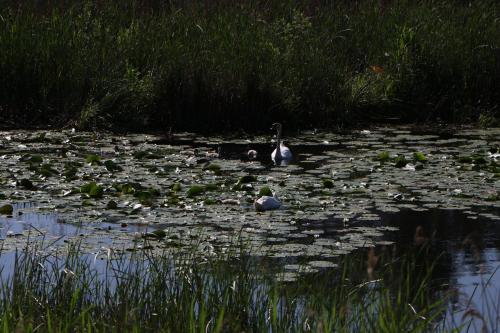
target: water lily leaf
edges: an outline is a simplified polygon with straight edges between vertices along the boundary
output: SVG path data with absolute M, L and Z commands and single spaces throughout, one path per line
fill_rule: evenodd
M 51 165 L 47 163 L 44 164 L 39 167 L 38 172 L 38 173 L 46 177 L 50 177 L 50 176 L 58 174 L 58 171 L 54 169 L 53 169 Z
M 162 157 L 162 156 L 157 153 L 150 151 L 137 151 L 133 153 L 134 158 L 141 160 L 146 159 L 158 159 Z
M 212 198 L 208 198 L 206 199 L 202 202 L 206 205 L 214 205 L 218 203 L 218 201 Z
M 158 239 L 167 237 L 167 232 L 166 234 L 165 230 L 164 230 L 159 229 L 154 231 L 146 233 L 145 236 L 148 237 L 154 238 L 158 238 Z
M 28 162 L 32 164 L 41 164 L 43 161 L 43 157 L 40 155 L 34 155 L 26 154 L 19 160 Z
M 257 180 L 256 176 L 252 175 L 247 175 L 240 177 L 240 178 L 238 182 L 241 184 L 249 183 L 257 181 Z
M 105 166 L 108 171 L 113 172 L 117 171 L 121 171 L 124 169 L 112 160 L 106 160 L 104 163 Z
M 413 158 L 415 162 L 419 162 L 423 163 L 427 162 L 427 157 L 421 152 L 416 152 L 413 154 Z
M 215 173 L 216 174 L 220 174 L 221 168 L 221 166 L 217 164 L 211 163 L 209 165 L 203 168 L 203 170 L 207 170 Z
M 260 190 L 259 192 L 259 196 L 273 196 L 273 194 L 271 190 L 268 186 L 263 186 Z
M 28 190 L 35 190 L 37 189 L 35 185 L 28 179 L 22 179 L 18 182 L 18 186 L 20 186 Z
M 85 159 L 86 163 L 87 163 L 94 166 L 97 165 L 101 165 L 101 157 L 96 155 L 87 155 Z
M 205 187 L 203 186 L 198 185 L 194 185 L 190 187 L 187 192 L 186 195 L 188 198 L 192 198 L 201 194 L 205 192 Z
M 118 208 L 118 204 L 115 201 L 111 200 L 107 203 L 106 208 L 109 209 L 116 209 Z
M 322 182 L 324 188 L 332 188 L 334 187 L 334 183 L 333 180 L 329 179 L 323 179 Z
M 205 186 L 205 190 L 208 191 L 217 191 L 220 187 L 216 184 L 208 184 L 206 185 Z
M 13 212 L 13 206 L 9 204 L 7 204 L 0 207 L 0 214 L 5 215 L 11 215 Z
M 87 194 L 89 197 L 94 198 L 101 198 L 103 195 L 104 190 L 103 187 L 98 185 L 94 182 L 90 182 L 90 183 L 83 185 L 80 189 L 81 193 Z
M 400 168 L 405 167 L 408 162 L 405 157 L 404 155 L 399 155 L 394 159 L 395 167 Z
M 390 160 L 390 156 L 389 152 L 385 151 L 380 153 L 379 153 L 375 159 L 376 161 L 385 162 L 389 161 Z
M 177 192 L 182 190 L 182 185 L 179 183 L 174 183 L 171 187 L 172 191 Z

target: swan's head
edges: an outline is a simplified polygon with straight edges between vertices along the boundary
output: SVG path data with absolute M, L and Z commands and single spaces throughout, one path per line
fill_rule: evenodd
M 276 130 L 280 132 L 281 132 L 282 128 L 282 124 L 280 123 L 273 123 L 271 129 L 272 130 Z
M 257 151 L 255 150 L 249 150 L 247 154 L 247 155 L 249 159 L 249 160 L 253 160 L 257 158 Z

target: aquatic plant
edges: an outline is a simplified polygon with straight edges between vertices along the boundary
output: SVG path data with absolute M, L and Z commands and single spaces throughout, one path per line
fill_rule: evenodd
M 443 330 L 438 321 L 446 308 L 446 295 L 439 299 L 429 298 L 429 274 L 434 266 L 419 266 L 416 257 L 398 258 L 391 266 L 381 265 L 373 271 L 377 278 L 367 279 L 358 275 L 365 269 L 363 261 L 351 261 L 347 256 L 339 269 L 324 269 L 319 273 L 303 277 L 292 283 L 279 282 L 288 273 L 271 268 L 265 268 L 250 258 L 241 246 L 231 247 L 228 252 L 241 254 L 238 260 L 227 260 L 226 255 L 207 255 L 200 258 L 194 252 L 175 256 L 168 252 L 154 253 L 149 250 L 148 239 L 165 237 L 165 232 L 159 229 L 140 241 L 146 250 L 123 253 L 105 249 L 94 256 L 88 256 L 80 252 L 78 243 L 69 245 L 64 252 L 46 253 L 49 249 L 40 243 L 33 244 L 16 253 L 11 272 L 2 276 L 0 303 L 0 323 L 3 331 L 29 331 L 35 327 L 42 331 L 132 331 L 155 332 L 182 331 L 357 331 L 371 332 L 383 330 L 423 332 L 431 330 L 438 332 Z

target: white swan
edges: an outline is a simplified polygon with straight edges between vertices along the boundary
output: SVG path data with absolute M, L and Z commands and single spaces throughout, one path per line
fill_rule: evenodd
M 269 210 L 273 210 L 278 209 L 281 207 L 281 201 L 276 197 L 276 193 L 272 196 L 263 196 L 258 199 L 254 201 L 254 206 L 256 211 L 261 212 Z
M 276 149 L 272 152 L 271 157 L 275 165 L 288 165 L 289 163 L 292 159 L 292 151 L 281 142 L 282 130 L 282 125 L 279 123 L 274 123 L 272 127 L 276 127 L 277 133 Z

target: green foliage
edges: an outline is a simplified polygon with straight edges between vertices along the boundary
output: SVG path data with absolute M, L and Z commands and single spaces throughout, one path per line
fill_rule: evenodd
M 36 186 L 33 184 L 31 180 L 27 179 L 21 179 L 21 180 L 17 182 L 17 186 L 23 187 L 24 188 L 28 190 L 36 190 Z
M 380 153 L 379 153 L 375 159 L 376 160 L 382 162 L 386 162 L 390 160 L 390 156 L 389 152 L 385 151 Z
M 413 158 L 415 162 L 427 163 L 427 157 L 421 152 L 416 152 L 413 154 Z
M 257 180 L 256 176 L 252 175 L 246 175 L 241 177 L 240 178 L 238 182 L 238 183 L 243 184 L 254 182 Z
M 334 183 L 332 179 L 328 179 L 324 178 L 326 179 L 322 179 L 322 183 L 324 188 L 332 188 L 334 187 Z
M 111 160 L 106 160 L 104 163 L 105 166 L 108 171 L 113 172 L 118 171 L 122 171 L 123 169 L 122 167 L 113 161 Z
M 221 170 L 221 169 L 220 165 L 212 163 L 209 164 L 209 165 L 203 168 L 203 170 L 206 170 L 214 172 L 216 174 L 220 174 Z
M 0 207 L 0 214 L 5 215 L 11 215 L 13 212 L 13 206 L 9 204 L 7 204 Z
M 259 191 L 259 196 L 273 196 L 272 190 L 267 186 L 263 186 Z
M 101 163 L 101 157 L 96 155 L 87 155 L 85 159 L 86 163 L 93 165 L 100 165 Z
M 182 190 L 182 185 L 179 183 L 174 183 L 171 187 L 172 191 L 177 192 Z
M 400 168 L 405 167 L 408 162 L 405 157 L 404 155 L 399 155 L 394 159 L 394 163 L 395 167 Z
M 80 192 L 87 195 L 92 198 L 102 198 L 104 191 L 104 190 L 102 186 L 98 185 L 94 182 L 90 182 L 90 183 L 84 185 L 80 188 Z
M 492 0 L 473 1 L 470 5 L 452 0 L 437 2 L 393 1 L 384 8 L 376 1 L 310 3 L 305 1 L 291 1 L 278 4 L 265 4 L 261 1 L 225 2 L 211 5 L 199 1 L 177 2 L 94 1 L 82 0 L 71 4 L 62 2 L 25 2 L 20 6 L 11 0 L 0 3 L 1 28 L 0 33 L 0 109 L 2 118 L 22 123 L 64 124 L 71 120 L 86 128 L 113 127 L 132 129 L 177 127 L 183 129 L 222 129 L 232 125 L 249 129 L 262 128 L 277 118 L 287 118 L 289 126 L 320 125 L 326 126 L 340 122 L 352 122 L 362 117 L 374 118 L 386 116 L 414 119 L 478 120 L 484 126 L 494 124 L 498 116 L 500 76 L 498 15 L 500 4 Z
M 194 185 L 190 187 L 186 193 L 186 195 L 188 198 L 192 198 L 201 194 L 205 192 L 205 187 L 200 185 Z
M 10 298 L 0 298 L 0 322 L 3 332 L 29 332 L 34 327 L 41 331 L 54 332 L 104 332 L 113 331 L 136 332 L 297 332 L 306 330 L 314 332 L 445 332 L 449 328 L 439 324 L 446 311 L 448 298 L 445 294 L 433 295 L 430 277 L 434 266 L 432 261 L 423 266 L 421 258 L 392 258 L 389 265 L 382 263 L 373 272 L 376 279 L 366 277 L 365 260 L 351 260 L 351 255 L 341 260 L 339 269 L 303 277 L 292 283 L 281 283 L 275 279 L 283 273 L 276 267 L 265 265 L 247 254 L 244 249 L 233 247 L 230 252 L 244 251 L 237 262 L 205 256 L 199 261 L 193 253 L 173 255 L 169 252 L 153 254 L 151 238 L 175 246 L 174 240 L 169 233 L 159 229 L 145 234 L 138 240 L 140 247 L 132 248 L 126 254 L 114 253 L 107 263 L 96 270 L 93 256 L 84 255 L 77 245 L 68 245 L 65 258 L 39 251 L 44 246 L 35 244 L 22 250 L 14 257 L 13 269 L 8 278 L 2 277 L 1 292 Z

